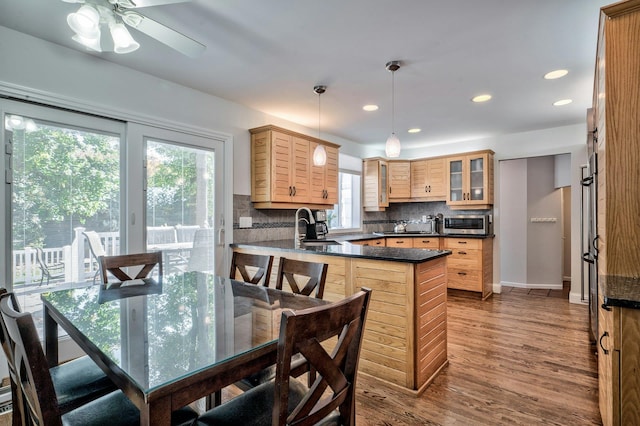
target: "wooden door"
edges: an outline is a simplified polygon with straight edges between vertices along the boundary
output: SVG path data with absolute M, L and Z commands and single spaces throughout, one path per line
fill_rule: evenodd
M 290 202 L 293 192 L 293 187 L 291 178 L 293 163 L 293 157 L 292 146 L 293 140 L 292 136 L 276 131 L 271 131 L 272 156 L 271 181 L 271 201 L 278 202 Z
M 411 186 L 410 175 L 411 167 L 409 161 L 391 161 L 388 163 L 389 183 L 389 200 L 402 199 L 406 200 L 410 198 L 411 194 Z
M 426 160 L 426 179 L 425 183 L 428 189 L 428 196 L 431 198 L 445 199 L 446 192 L 445 171 L 445 158 L 436 158 L 432 159 Z
M 339 152 L 338 148 L 328 146 L 324 146 L 327 154 L 327 161 L 325 167 L 325 199 L 322 204 L 338 204 L 339 200 L 339 192 L 338 188 L 339 184 Z
M 298 137 L 293 137 L 292 146 L 292 170 L 291 181 L 293 188 L 292 201 L 296 203 L 309 203 L 311 198 L 310 191 L 311 186 L 310 179 L 310 167 L 311 163 L 310 146 L 309 141 Z
M 417 160 L 411 162 L 410 178 L 411 184 L 411 198 L 422 198 L 428 196 L 427 170 L 428 160 Z
M 620 353 L 616 348 L 616 339 L 619 335 L 619 331 L 616 330 L 614 316 L 619 316 L 619 308 L 609 308 L 609 310 L 603 308 L 603 299 L 601 294 L 599 298 L 598 331 L 597 351 L 598 357 L 598 385 L 600 412 L 604 426 L 620 424 L 620 404 L 619 385 Z

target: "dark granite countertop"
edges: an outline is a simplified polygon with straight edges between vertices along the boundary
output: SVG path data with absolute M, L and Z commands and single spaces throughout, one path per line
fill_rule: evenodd
M 600 289 L 602 293 L 605 306 L 615 306 L 636 309 L 640 309 L 640 277 L 631 277 L 606 275 L 598 277 Z
M 359 258 L 410 263 L 421 263 L 451 254 L 450 250 L 436 250 L 366 246 L 352 244 L 347 241 L 347 237 L 349 241 L 357 240 L 351 236 L 344 236 L 326 238 L 332 240 L 339 241 L 339 244 L 331 245 L 294 247 L 294 240 L 278 240 L 244 243 L 233 243 L 230 247 L 243 248 L 269 248 L 277 251 L 292 252 L 303 252 L 311 254 L 318 254 L 336 256 Z M 369 234 L 363 234 L 358 239 L 362 240 L 366 239 L 379 238 L 380 236 Z

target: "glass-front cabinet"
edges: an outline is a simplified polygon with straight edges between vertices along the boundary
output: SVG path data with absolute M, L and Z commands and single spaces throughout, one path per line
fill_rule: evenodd
M 451 206 L 462 206 L 465 208 L 489 208 L 493 203 L 493 151 L 479 151 L 481 152 L 472 153 L 461 156 L 451 157 L 447 158 L 447 204 Z
M 363 159 L 364 186 L 363 206 L 365 211 L 384 211 L 389 205 L 389 174 L 387 161 L 379 158 Z

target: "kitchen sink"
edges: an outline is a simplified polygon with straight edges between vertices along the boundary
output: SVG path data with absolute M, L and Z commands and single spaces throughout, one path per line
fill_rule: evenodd
M 319 239 L 316 239 L 312 240 L 303 240 L 302 243 L 303 246 L 321 246 L 336 245 L 340 245 L 341 243 L 335 240 Z

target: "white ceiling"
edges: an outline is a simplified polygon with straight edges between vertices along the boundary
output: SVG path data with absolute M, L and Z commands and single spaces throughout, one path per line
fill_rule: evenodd
M 413 148 L 430 144 L 473 139 L 584 122 L 585 111 L 591 103 L 599 8 L 613 1 L 595 0 L 195 0 L 185 3 L 142 8 L 138 11 L 207 45 L 204 55 L 193 60 L 132 29 L 131 33 L 141 45 L 139 51 L 121 56 L 114 53 L 86 53 L 172 81 L 317 130 L 318 124 L 318 97 L 311 89 L 320 83 L 329 87 L 321 99 L 321 131 L 359 143 L 382 147 L 391 130 L 391 74 L 384 68 L 388 60 L 402 60 L 403 67 L 395 73 L 395 129 L 404 147 Z M 0 25 L 72 48 L 87 51 L 73 40 L 65 17 L 80 6 L 56 0 L 0 0 Z M 568 76 L 558 80 L 543 80 L 544 73 L 560 68 L 569 70 Z M 484 92 L 494 95 L 490 102 L 474 105 L 469 98 Z M 380 110 L 370 113 L 362 111 L 363 104 L 378 103 Z M 574 99 L 568 106 L 554 107 L 552 102 L 566 98 Z M 419 126 L 423 132 L 411 135 L 405 130 Z

